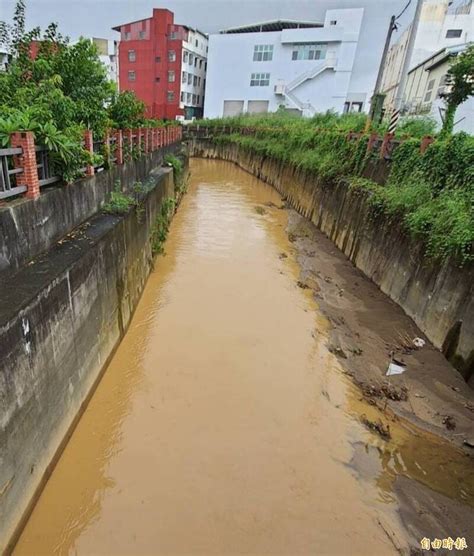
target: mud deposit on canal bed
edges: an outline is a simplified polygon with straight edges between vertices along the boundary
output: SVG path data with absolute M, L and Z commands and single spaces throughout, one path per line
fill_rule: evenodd
M 416 546 L 423 536 L 465 536 L 468 543 L 473 501 L 472 460 L 437 440 L 405 428 L 366 402 L 345 374 L 336 355 L 329 350 L 331 325 L 319 307 L 312 288 L 303 286 L 296 250 L 287 233 L 288 215 L 277 192 L 228 162 L 192 160 L 190 189 L 173 221 L 163 256 L 159 257 L 129 329 L 63 453 L 17 545 L 15 554 L 127 554 L 131 555 L 224 554 L 390 554 Z M 390 425 L 392 439 L 388 442 L 361 424 L 362 414 Z M 453 510 L 454 520 L 432 509 L 441 498 Z M 436 529 L 441 515 L 444 529 Z

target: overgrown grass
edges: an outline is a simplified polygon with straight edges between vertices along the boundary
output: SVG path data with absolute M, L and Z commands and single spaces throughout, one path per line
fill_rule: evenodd
M 103 206 L 103 211 L 109 214 L 120 215 L 127 214 L 132 207 L 136 206 L 136 202 L 134 198 L 126 194 L 121 191 L 112 191 L 111 193 L 109 202 L 105 203 Z
M 441 260 L 452 257 L 459 265 L 473 260 L 474 254 L 474 137 L 461 133 L 443 139 L 439 138 L 421 156 L 420 141 L 422 136 L 433 131 L 433 124 L 426 120 L 408 120 L 400 128 L 402 136 L 409 131 L 416 137 L 407 140 L 395 151 L 387 184 L 383 186 L 360 178 L 368 159 L 366 152 L 368 136 L 363 134 L 359 140 L 347 141 L 348 131 L 363 132 L 366 117 L 359 114 L 337 115 L 329 113 L 305 119 L 276 114 L 261 116 L 244 116 L 219 120 L 205 120 L 197 123 L 217 127 L 224 125 L 232 127 L 232 133 L 214 136 L 215 142 L 237 144 L 242 148 L 276 160 L 283 161 L 312 174 L 322 183 L 329 185 L 341 179 L 368 195 L 373 210 L 399 220 L 410 234 L 422 240 L 430 257 Z M 245 135 L 245 127 L 257 129 L 252 135 Z
M 151 237 L 150 237 L 152 252 L 155 255 L 163 252 L 163 246 L 168 234 L 170 223 L 175 210 L 175 199 L 169 198 L 163 202 L 160 212 L 157 217 L 151 232 Z

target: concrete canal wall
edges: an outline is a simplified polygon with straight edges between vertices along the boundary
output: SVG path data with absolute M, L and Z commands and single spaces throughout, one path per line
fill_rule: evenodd
M 315 175 L 300 170 L 287 164 L 246 151 L 235 145 L 217 145 L 208 140 L 194 139 L 189 142 L 191 156 L 229 160 L 275 187 L 299 213 L 309 219 L 334 242 L 339 249 L 409 315 L 437 348 L 441 349 L 452 363 L 470 384 L 474 385 L 474 264 L 460 268 L 450 260 L 442 264 L 428 260 L 423 253 L 423 245 L 406 234 L 398 221 L 381 216 L 375 218 L 364 193 L 351 189 L 344 183 L 320 183 Z
M 137 160 L 131 160 L 121 165 L 114 165 L 110 170 L 97 173 L 92 177 L 79 180 L 72 185 L 41 190 L 41 196 L 32 203 L 22 199 L 0 206 L 0 276 L 9 271 L 14 272 L 27 262 L 46 250 L 58 240 L 80 224 L 95 214 L 116 187 L 117 182 L 124 184 L 132 184 L 136 181 L 144 181 L 152 169 L 161 165 L 165 155 L 176 151 L 179 147 L 172 145 L 142 156 Z
M 164 201 L 175 196 L 173 169 L 161 167 L 162 153 L 154 153 L 141 160 L 86 180 L 48 192 L 35 201 L 24 201 L 8 209 L 0 217 L 10 234 L 2 239 L 2 250 L 10 267 L 16 267 L 16 273 L 6 267 L 1 275 L 0 340 L 0 553 L 8 550 L 38 493 L 41 489 L 59 453 L 108 361 L 126 331 L 153 264 L 150 236 Z M 146 177 L 150 188 L 143 198 L 140 210 L 132 209 L 126 215 L 116 216 L 97 212 L 119 178 L 130 186 Z M 34 223 L 46 219 L 45 228 Z M 15 246 L 15 238 L 22 246 Z

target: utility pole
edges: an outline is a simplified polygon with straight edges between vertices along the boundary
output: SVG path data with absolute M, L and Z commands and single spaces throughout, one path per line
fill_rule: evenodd
M 387 56 L 391 41 L 393 31 L 397 29 L 396 20 L 396 16 L 392 14 L 390 21 L 385 43 L 379 67 L 374 90 L 371 100 L 371 104 L 370 115 L 367 121 L 366 128 L 366 132 L 370 128 L 372 121 L 381 119 L 384 96 L 379 94 L 381 84 Z
M 412 24 L 406 49 L 399 83 L 396 92 L 395 97 L 394 114 L 393 112 L 389 132 L 394 131 L 397 125 L 401 108 L 403 104 L 405 90 L 412 57 L 418 29 L 422 8 L 424 0 L 417 0 L 415 15 Z

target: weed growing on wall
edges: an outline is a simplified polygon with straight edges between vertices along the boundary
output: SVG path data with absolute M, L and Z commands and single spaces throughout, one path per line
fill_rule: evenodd
M 363 132 L 366 116 L 358 114 L 339 115 L 329 113 L 318 115 L 311 119 L 294 118 L 277 114 L 262 116 L 249 116 L 197 122 L 217 129 L 224 125 L 231 129 L 231 133 L 221 134 L 216 130 L 213 140 L 218 144 L 237 144 L 241 148 L 263 156 L 290 164 L 299 169 L 312 173 L 320 183 L 328 185 L 342 180 L 353 188 L 367 196 L 374 211 L 402 223 L 408 233 L 422 240 L 430 257 L 440 260 L 452 258 L 460 265 L 474 259 L 474 137 L 461 133 L 447 137 L 442 135 L 420 155 L 420 136 L 433 131 L 433 122 L 406 120 L 400 131 L 400 136 L 411 130 L 415 137 L 403 141 L 393 154 L 388 181 L 384 186 L 359 178 L 371 157 L 379 157 L 379 152 L 366 153 L 369 135 L 362 133 L 359 139 L 347 140 L 348 131 Z M 253 128 L 251 134 L 245 132 L 249 127 Z
M 152 252 L 155 255 L 163 252 L 163 246 L 168 234 L 170 222 L 175 211 L 175 200 L 171 198 L 164 201 L 162 205 L 151 232 L 151 237 L 150 237 Z

